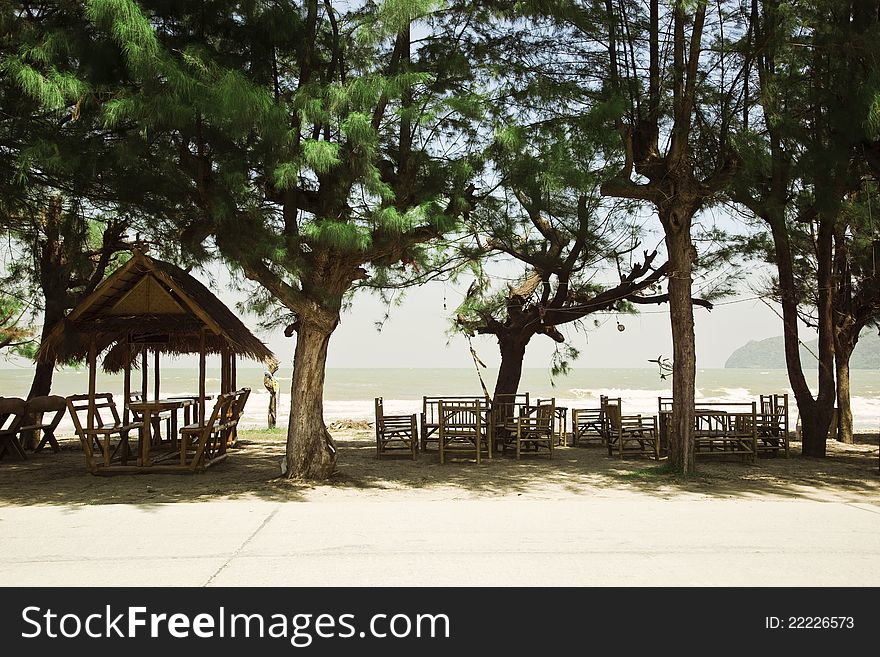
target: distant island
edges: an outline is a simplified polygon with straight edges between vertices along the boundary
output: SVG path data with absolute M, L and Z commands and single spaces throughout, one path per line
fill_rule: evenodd
M 725 368 L 763 369 L 785 369 L 784 340 L 782 336 L 756 341 L 751 341 L 735 350 L 726 361 Z M 854 352 L 850 365 L 852 369 L 880 369 L 880 337 L 875 331 L 871 330 L 862 334 Z M 801 345 L 801 358 L 805 368 L 816 362 L 814 356 Z M 818 354 L 818 338 L 806 343 L 813 353 Z

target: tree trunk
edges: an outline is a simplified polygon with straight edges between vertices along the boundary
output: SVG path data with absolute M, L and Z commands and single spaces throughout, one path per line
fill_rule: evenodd
M 818 300 L 817 307 L 819 346 L 818 344 L 819 358 L 818 389 L 814 412 L 816 416 L 812 424 L 814 428 L 811 432 L 804 431 L 802 438 L 802 453 L 806 456 L 822 458 L 826 456 L 826 445 L 832 418 L 836 394 L 835 383 L 833 303 L 832 287 L 833 277 L 833 217 L 821 217 L 819 224 L 816 243 Z
M 674 209 L 667 216 L 661 215 L 666 235 L 666 242 L 670 266 L 669 281 L 668 285 L 671 328 L 673 344 L 673 408 L 669 450 L 669 462 L 675 470 L 685 474 L 695 472 L 693 444 L 695 384 L 696 366 L 695 341 L 692 288 L 693 246 L 690 233 L 690 217 L 677 216 Z
M 783 317 L 784 346 L 788 378 L 796 399 L 801 425 L 803 454 L 809 456 L 824 456 L 828 430 L 834 405 L 833 372 L 830 400 L 827 389 L 830 381 L 820 365 L 819 396 L 814 398 L 805 379 L 799 348 L 799 341 L 797 296 L 791 247 L 782 208 L 764 217 L 772 229 Z M 827 346 L 820 345 L 820 359 L 830 357 L 833 370 L 833 348 L 829 355 Z M 817 254 L 821 262 L 823 249 L 818 249 Z M 823 310 L 823 305 L 820 300 L 819 307 L 820 317 Z M 820 289 L 823 283 L 821 274 L 818 281 Z
M 336 470 L 337 449 L 324 423 L 323 416 L 323 392 L 328 344 L 337 323 L 315 322 L 301 316 L 298 323 L 291 392 L 291 406 L 286 457 L 288 478 L 311 479 L 326 479 Z
M 853 428 L 853 420 L 850 395 L 850 361 L 854 345 L 838 343 L 835 355 L 837 398 L 837 405 L 838 409 L 837 416 L 837 439 L 846 444 L 854 443 Z
M 499 346 L 501 354 L 501 361 L 494 392 L 494 397 L 504 394 L 517 394 L 521 379 L 524 357 L 528 338 L 523 339 L 520 335 L 508 335 L 498 335 Z
M 59 295 L 51 290 L 44 289 L 44 314 L 41 332 L 41 342 L 45 340 L 54 327 L 64 317 L 63 290 L 60 294 L 61 298 L 55 298 Z M 35 370 L 31 386 L 27 399 L 50 394 L 53 380 L 55 363 L 38 362 L 35 366 Z M 36 431 L 28 431 L 22 433 L 21 438 L 25 449 L 35 449 L 40 438 Z M 39 414 L 25 418 L 26 424 L 38 424 L 42 421 Z

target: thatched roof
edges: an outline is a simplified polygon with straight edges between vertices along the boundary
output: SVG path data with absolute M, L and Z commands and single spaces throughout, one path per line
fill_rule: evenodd
M 151 351 L 175 354 L 199 353 L 203 329 L 206 353 L 219 353 L 224 345 L 234 354 L 260 361 L 273 357 L 272 353 L 211 291 L 195 278 L 175 265 L 150 258 L 137 250 L 130 260 L 114 272 L 57 325 L 42 343 L 36 358 L 44 362 L 80 360 L 88 357 L 90 342 L 94 336 L 99 354 L 109 349 L 104 361 L 104 370 L 112 372 L 121 370 L 126 364 L 135 362 L 143 344 Z

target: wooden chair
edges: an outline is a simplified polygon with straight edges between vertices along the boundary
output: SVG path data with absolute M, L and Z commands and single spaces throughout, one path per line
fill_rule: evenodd
M 773 394 L 771 395 L 759 395 L 760 413 L 757 430 L 758 446 L 758 452 L 771 452 L 775 455 L 779 453 L 780 449 L 784 452 L 785 458 L 789 458 L 789 427 L 788 394 Z M 837 426 L 835 422 L 832 426 Z
M 486 401 L 439 400 L 439 423 L 438 440 L 440 463 L 444 464 L 449 456 L 462 455 L 475 460 L 479 465 L 484 450 L 491 459 L 491 434 L 488 419 L 490 412 L 490 406 Z
M 759 416 L 756 402 L 715 402 L 701 405 L 695 409 L 694 426 L 694 453 L 696 459 L 710 456 L 735 456 L 754 463 L 757 455 Z
M 412 460 L 416 460 L 418 448 L 418 432 L 416 414 L 402 415 L 385 415 L 383 397 L 377 397 L 374 402 L 375 412 L 376 453 L 377 460 L 386 454 L 398 453 L 402 451 L 410 454 Z
M 101 457 L 101 465 L 108 467 L 117 457 L 122 464 L 126 464 L 130 453 L 129 432 L 143 428 L 143 422 L 133 422 L 123 424 L 111 393 L 95 394 L 94 415 L 94 427 L 88 428 L 89 394 L 83 394 L 67 397 L 66 403 L 77 434 L 81 439 L 89 470 L 94 473 L 100 465 L 95 459 L 96 453 Z M 102 411 L 109 411 L 111 417 L 102 416 Z M 114 436 L 118 437 L 115 446 L 111 443 Z M 85 412 L 81 418 L 80 412 Z
M 211 414 L 202 424 L 197 422 L 186 426 L 180 429 L 180 465 L 186 467 L 191 471 L 202 470 L 213 464 L 221 461 L 226 458 L 227 441 L 228 431 L 237 425 L 239 418 L 234 416 L 233 407 L 237 396 L 243 395 L 245 390 L 249 392 L 249 388 L 244 390 L 220 394 L 217 398 Z
M 495 443 L 493 446 L 496 451 L 500 447 L 505 449 L 515 441 L 516 429 L 516 419 L 520 414 L 522 410 L 530 407 L 530 395 L 527 391 L 523 393 L 498 394 L 493 398 L 491 418 Z
M 420 420 L 420 438 L 422 451 L 427 451 L 429 442 L 439 442 L 440 415 L 439 406 L 441 400 L 447 401 L 476 402 L 489 404 L 488 397 L 471 395 L 461 396 L 423 396 L 423 407 Z
M 48 443 L 56 454 L 61 450 L 54 433 L 67 410 L 66 398 L 56 395 L 35 397 L 27 401 L 26 416 L 31 423 L 19 429 L 20 433 L 27 431 L 42 431 L 42 438 L 34 450 L 34 453 L 40 452 Z M 47 414 L 51 415 L 47 421 Z
M 572 422 L 573 446 L 578 447 L 581 441 L 597 441 L 604 445 L 607 441 L 604 430 L 605 425 L 604 416 L 604 406 L 608 396 L 600 396 L 600 406 L 597 408 L 576 408 L 572 410 Z
M 655 460 L 659 460 L 659 436 L 656 416 L 631 415 L 627 416 L 622 414 L 622 406 L 618 398 L 615 403 L 610 403 L 605 406 L 606 429 L 608 440 L 607 445 L 609 456 L 616 454 L 621 458 L 628 455 L 651 455 Z
M 5 453 L 10 450 L 16 454 L 23 460 L 28 457 L 20 441 L 18 434 L 26 416 L 26 403 L 24 399 L 13 397 L 0 398 L 0 459 L 2 459 Z
M 548 452 L 548 458 L 552 458 L 553 445 L 556 439 L 554 424 L 555 420 L 555 399 L 543 400 L 536 405 L 527 409 L 517 419 L 517 426 L 515 442 L 516 448 L 516 459 L 520 459 L 524 447 L 533 449 L 537 452 L 542 448 L 546 448 Z

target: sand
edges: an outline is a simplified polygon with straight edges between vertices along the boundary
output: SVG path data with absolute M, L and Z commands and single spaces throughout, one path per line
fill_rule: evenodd
M 61 438 L 62 453 L 46 450 L 21 462 L 8 454 L 0 463 L 0 506 L 45 505 L 156 504 L 215 500 L 324 501 L 479 500 L 513 498 L 556 500 L 644 495 L 666 499 L 803 499 L 822 501 L 880 503 L 877 436 L 859 436 L 854 446 L 829 441 L 827 459 L 803 458 L 798 441 L 792 443 L 791 458 L 761 457 L 755 465 L 736 460 L 699 460 L 697 475 L 682 479 L 658 469 L 658 463 L 646 458 L 619 460 L 598 446 L 556 448 L 552 459 L 531 455 L 518 462 L 511 456 L 500 456 L 480 463 L 460 462 L 440 466 L 436 450 L 420 454 L 417 461 L 399 457 L 376 460 L 372 430 L 355 425 L 333 431 L 339 447 L 338 472 L 328 482 L 313 484 L 288 481 L 278 477 L 280 460 L 284 452 L 283 432 L 243 431 L 228 460 L 199 475 L 148 474 L 95 477 L 86 472 L 84 456 L 76 438 Z

